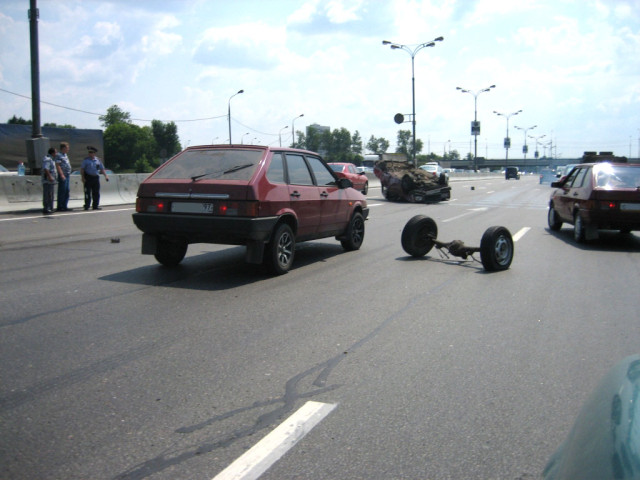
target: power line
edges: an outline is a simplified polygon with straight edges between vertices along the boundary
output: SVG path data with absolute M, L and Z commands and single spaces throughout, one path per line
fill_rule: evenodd
M 56 107 L 81 113 L 97 116 L 104 116 L 104 113 L 99 113 L 91 112 L 70 107 L 64 106 L 41 100 L 40 103 L 41 103 Z M 183 122 L 190 122 L 203 121 L 221 118 L 228 116 L 226 114 L 217 116 L 193 119 L 173 120 L 160 120 L 165 123 L 172 122 L 176 123 Z M 31 97 L 13 92 L 0 88 L 0 91 L 14 95 L 20 97 L 31 100 Z M 153 120 L 133 118 L 130 120 L 135 121 L 150 122 Z

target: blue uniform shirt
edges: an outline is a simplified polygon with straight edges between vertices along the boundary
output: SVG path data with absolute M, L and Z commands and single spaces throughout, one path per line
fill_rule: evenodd
M 84 171 L 85 174 L 94 176 L 98 176 L 104 167 L 98 157 L 90 158 L 92 157 L 87 157 L 82 161 L 81 167 Z

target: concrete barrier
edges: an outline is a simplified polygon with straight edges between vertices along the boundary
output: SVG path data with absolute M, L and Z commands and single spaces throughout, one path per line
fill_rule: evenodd
M 4 212 L 35 209 L 42 209 L 42 186 L 40 176 L 31 176 L 1 175 L 0 180 L 0 210 Z M 110 181 L 106 182 L 102 176 L 101 180 L 100 205 L 118 205 L 135 203 L 137 191 L 140 183 L 147 178 L 148 174 L 113 174 L 109 176 Z M 84 203 L 84 190 L 80 175 L 70 175 L 70 206 L 79 207 Z M 57 198 L 57 187 L 55 190 Z

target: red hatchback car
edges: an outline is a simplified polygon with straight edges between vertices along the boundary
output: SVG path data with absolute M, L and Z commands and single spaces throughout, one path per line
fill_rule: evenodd
M 633 164 L 603 162 L 599 163 L 588 163 L 576 165 L 564 179 L 550 185 L 557 189 L 551 194 L 548 213 L 548 225 L 551 230 L 559 230 L 564 222 L 574 225 L 574 238 L 578 242 L 597 238 L 599 229 L 618 230 L 623 233 L 640 230 L 640 164 Z
M 327 163 L 339 177 L 348 178 L 352 183 L 354 189 L 361 191 L 365 196 L 368 192 L 368 179 L 366 176 L 365 172 L 358 172 L 356 166 L 351 163 L 339 163 Z
M 190 243 L 211 243 L 247 246 L 246 261 L 250 263 L 264 263 L 273 274 L 285 274 L 291 267 L 297 242 L 335 236 L 346 251 L 359 249 L 364 239 L 365 223 L 369 211 L 365 196 L 351 188 L 350 180 L 338 178 L 317 153 L 302 150 L 251 145 L 190 146 L 153 172 L 139 187 L 134 223 L 143 232 L 142 253 L 154 255 L 159 262 L 167 266 L 175 266 L 183 259 Z

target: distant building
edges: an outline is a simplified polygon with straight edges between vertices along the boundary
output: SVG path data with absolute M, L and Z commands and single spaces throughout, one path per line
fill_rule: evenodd
M 311 132 L 321 135 L 326 132 L 330 132 L 331 130 L 329 126 L 322 126 L 316 123 L 306 126 L 306 132 L 307 138 L 309 137 Z M 323 148 L 320 148 L 317 153 L 324 157 L 329 153 Z
M 307 128 L 307 136 L 311 130 L 314 130 L 321 134 L 325 132 L 330 132 L 330 127 L 328 126 L 322 126 L 318 124 L 314 123 L 315 124 L 308 125 Z

